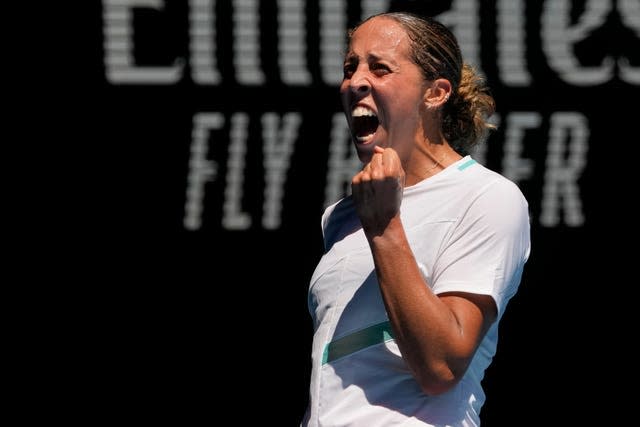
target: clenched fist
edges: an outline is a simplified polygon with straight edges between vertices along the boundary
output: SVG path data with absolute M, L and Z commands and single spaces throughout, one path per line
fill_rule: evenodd
M 358 214 L 365 232 L 377 234 L 382 232 L 393 217 L 399 214 L 402 199 L 405 180 L 405 173 L 395 149 L 389 148 L 384 149 L 376 146 L 370 162 L 352 178 L 352 193 Z

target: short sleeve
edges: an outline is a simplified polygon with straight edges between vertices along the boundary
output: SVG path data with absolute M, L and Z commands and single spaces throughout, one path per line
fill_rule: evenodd
M 436 294 L 455 291 L 489 295 L 494 297 L 500 318 L 508 301 L 517 292 L 523 270 L 530 253 L 530 230 L 528 204 L 518 187 L 512 182 L 503 177 L 499 177 L 478 191 L 457 223 L 434 264 L 432 289 Z

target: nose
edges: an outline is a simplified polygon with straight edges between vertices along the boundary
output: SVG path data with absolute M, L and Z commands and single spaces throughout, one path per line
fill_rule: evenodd
M 351 78 L 350 85 L 351 92 L 361 94 L 370 92 L 371 87 L 370 83 L 366 76 L 366 73 L 359 67 L 354 73 Z
M 366 81 L 356 85 L 354 84 L 351 85 L 351 89 L 353 93 L 360 94 L 366 94 L 368 93 L 370 89 L 370 85 Z

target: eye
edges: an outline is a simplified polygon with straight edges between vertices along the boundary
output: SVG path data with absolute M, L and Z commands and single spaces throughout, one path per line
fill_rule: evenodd
M 343 74 L 344 78 L 351 78 L 355 71 L 357 67 L 355 63 L 345 63 L 343 67 Z
M 388 74 L 391 70 L 388 66 L 382 63 L 373 63 L 370 67 L 370 68 L 375 75 L 380 76 Z

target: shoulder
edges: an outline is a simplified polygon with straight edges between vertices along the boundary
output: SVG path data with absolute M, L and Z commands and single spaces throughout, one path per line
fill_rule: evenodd
M 466 183 L 475 195 L 480 198 L 486 198 L 495 200 L 498 206 L 514 203 L 528 208 L 528 203 L 520 188 L 515 183 L 504 176 L 480 164 L 471 159 L 471 161 L 458 167 L 464 177 Z
M 492 224 L 498 229 L 508 230 L 529 228 L 529 207 L 528 202 L 518 185 L 504 176 L 477 163 L 468 169 L 465 181 L 468 188 L 469 205 L 465 217 Z
M 325 250 L 327 250 L 332 246 L 334 242 L 340 239 L 360 226 L 359 220 L 355 211 L 355 207 L 351 196 L 348 196 L 335 203 L 328 206 L 325 210 L 322 216 L 322 231 L 325 244 Z
M 343 217 L 353 210 L 353 202 L 351 196 L 347 196 L 334 203 L 327 206 L 324 211 L 322 217 L 322 227 L 324 231 L 332 224 L 340 222 Z

